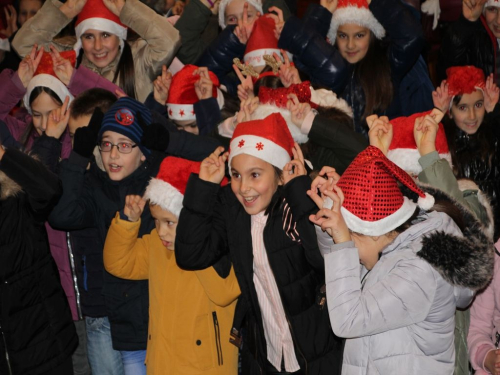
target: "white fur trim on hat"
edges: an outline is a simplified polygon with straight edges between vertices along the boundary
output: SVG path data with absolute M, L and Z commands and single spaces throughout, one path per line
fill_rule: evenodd
M 357 24 L 361 26 L 366 27 L 371 30 L 377 39 L 382 39 L 385 35 L 385 30 L 369 9 L 365 8 L 359 8 L 354 6 L 347 7 L 335 10 L 327 36 L 331 44 L 334 45 L 336 41 L 337 31 L 340 25 L 347 24 Z
M 29 99 L 34 88 L 39 86 L 46 87 L 50 89 L 56 93 L 61 102 L 65 102 L 64 101 L 67 95 L 70 99 L 70 104 L 73 99 L 73 97 L 64 84 L 60 80 L 53 76 L 48 74 L 38 74 L 31 79 L 27 87 L 26 92 L 23 99 L 25 107 L 31 115 L 32 113 L 31 107 L 29 103 Z
M 10 45 L 9 39 L 7 38 L 0 38 L 0 50 L 6 51 L 10 51 L 11 50 Z
M 189 120 L 196 120 L 196 116 L 194 110 L 194 104 L 180 104 L 166 103 L 168 113 L 168 117 L 172 120 L 182 121 Z
M 267 48 L 262 48 L 264 49 L 260 49 L 245 53 L 244 58 L 244 63 L 247 63 L 255 67 L 265 66 L 267 62 L 263 59 L 264 55 L 270 55 L 272 56 L 275 52 L 279 57 L 281 53 L 279 49 Z
M 349 229 L 354 232 L 369 236 L 378 236 L 386 234 L 397 228 L 408 220 L 412 216 L 418 205 L 405 196 L 404 201 L 401 207 L 392 214 L 377 221 L 365 221 L 356 216 L 345 208 L 341 206 L 341 213 Z
M 498 1 L 492 0 L 488 0 L 484 5 L 483 10 L 483 14 L 486 10 L 486 8 L 491 7 L 500 7 L 500 3 Z
M 221 0 L 219 7 L 219 24 L 222 29 L 225 29 L 227 25 L 225 23 L 225 10 L 226 6 L 233 0 Z M 263 11 L 261 2 L 257 0 L 246 0 L 250 5 L 254 6 L 257 10 L 259 12 L 263 15 Z
M 81 40 L 81 36 L 87 31 L 92 29 L 110 33 L 116 35 L 119 39 L 122 52 L 123 50 L 124 43 L 127 37 L 127 28 L 120 25 L 113 21 L 106 19 L 97 17 L 93 18 L 86 19 L 81 22 L 76 26 L 75 31 L 76 36 L 77 40 L 73 48 L 76 52 L 77 56 L 82 46 Z
M 301 144 L 305 143 L 309 140 L 307 135 L 302 133 L 298 127 L 294 124 L 292 120 L 290 111 L 286 109 L 277 107 L 277 106 L 270 104 L 260 104 L 251 115 L 251 120 L 259 120 L 263 119 L 267 117 L 273 113 L 280 113 L 286 122 L 293 139 L 298 143 Z
M 388 150 L 387 158 L 393 162 L 398 166 L 405 171 L 410 174 L 417 175 L 422 171 L 422 168 L 418 161 L 420 157 L 420 154 L 418 150 L 414 148 L 397 148 L 399 149 Z M 452 167 L 451 153 L 440 153 L 439 157 L 446 160 Z
M 291 160 L 288 152 L 282 147 L 268 139 L 262 137 L 251 135 L 242 135 L 233 139 L 230 144 L 229 165 L 231 167 L 231 162 L 234 157 L 241 154 L 251 155 L 265 161 L 278 168 L 283 169 L 287 163 Z
M 182 209 L 183 205 L 182 204 L 184 196 L 174 187 L 170 184 L 160 179 L 152 178 L 147 187 L 144 196 L 144 200 L 149 200 L 151 204 L 157 205 L 173 214 L 178 218 Z
M 311 93 L 311 101 L 321 107 L 325 107 L 336 108 L 343 111 L 352 118 L 353 117 L 353 113 L 352 109 L 344 99 L 338 97 L 333 91 L 325 89 L 313 89 L 313 87 L 310 87 Z

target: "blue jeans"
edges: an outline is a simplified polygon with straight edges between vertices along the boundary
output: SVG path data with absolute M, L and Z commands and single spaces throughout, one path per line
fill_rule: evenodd
M 92 372 L 92 375 L 123 375 L 125 374 L 121 356 L 119 351 L 114 350 L 112 346 L 110 327 L 109 321 L 107 317 L 94 318 L 90 317 L 85 317 L 86 324 L 88 357 Z
M 146 350 L 140 350 L 138 351 L 120 351 L 122 358 L 124 368 L 125 372 L 125 375 L 146 375 L 146 367 L 144 363 L 146 356 Z

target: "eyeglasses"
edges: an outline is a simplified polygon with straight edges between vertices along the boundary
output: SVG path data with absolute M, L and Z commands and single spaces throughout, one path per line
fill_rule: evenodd
M 101 141 L 98 145 L 100 151 L 103 152 L 110 152 L 114 146 L 116 146 L 119 152 L 124 154 L 128 154 L 132 152 L 133 148 L 137 147 L 139 145 L 135 144 L 136 145 L 126 142 L 121 142 L 117 144 L 112 144 L 111 142 L 107 141 Z

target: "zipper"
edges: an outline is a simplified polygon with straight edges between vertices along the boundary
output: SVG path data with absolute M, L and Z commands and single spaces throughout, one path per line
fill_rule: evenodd
M 13 375 L 13 374 L 11 366 L 10 359 L 8 351 L 6 339 L 4 334 L 2 330 L 1 323 L 0 326 L 0 332 L 2 335 L 2 337 L 5 349 L 5 356 L 7 364 L 8 369 L 9 371 L 9 375 Z
M 76 270 L 74 257 L 73 253 L 71 240 L 70 233 L 66 231 L 67 245 L 68 249 L 69 259 L 72 275 L 73 285 L 75 292 L 75 296 L 77 308 L 78 316 L 79 320 L 83 319 L 82 309 L 81 308 L 80 293 L 77 280 Z
M 223 365 L 223 359 L 221 343 L 220 336 L 220 328 L 216 312 L 214 310 L 212 313 L 214 326 L 215 340 L 216 347 L 217 349 L 218 365 L 221 366 Z

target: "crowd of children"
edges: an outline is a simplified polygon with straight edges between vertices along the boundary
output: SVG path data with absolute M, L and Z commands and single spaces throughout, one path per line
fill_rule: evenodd
M 500 63 L 500 4 L 495 0 L 463 0 L 460 17 L 444 31 L 434 88 L 424 62 L 425 44 L 419 10 L 404 0 L 323 0 L 310 6 L 300 18 L 294 0 L 179 0 L 173 1 L 107 0 L 23 0 L 3 7 L 0 31 L 0 374 L 52 375 L 343 374 L 500 374 Z M 427 0 L 422 9 L 439 20 L 439 1 Z

